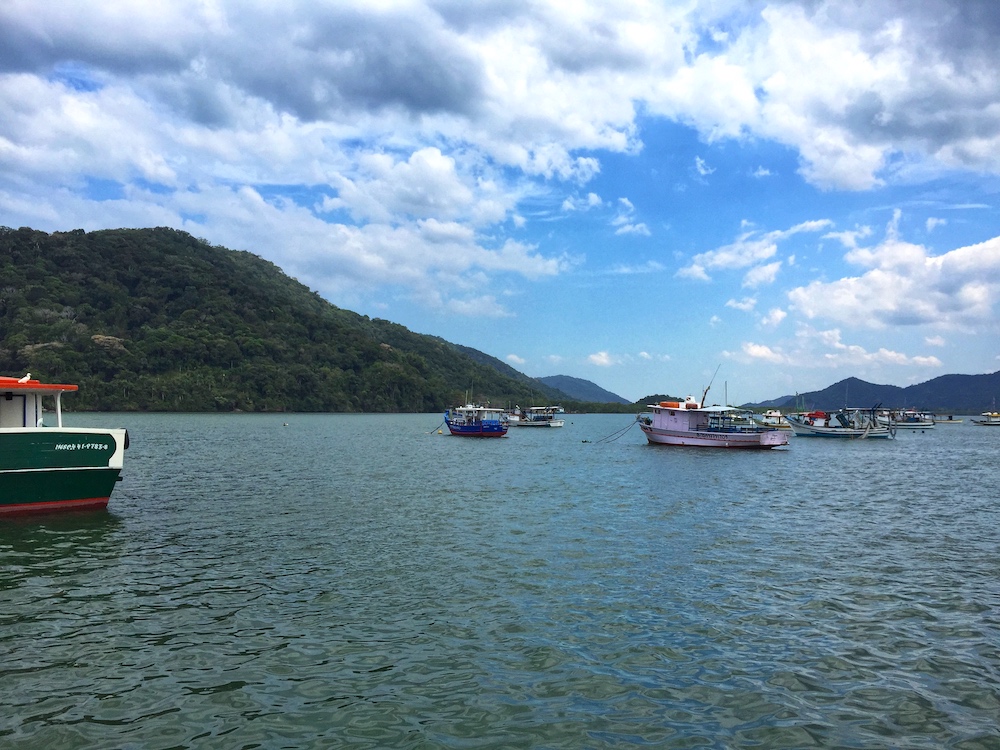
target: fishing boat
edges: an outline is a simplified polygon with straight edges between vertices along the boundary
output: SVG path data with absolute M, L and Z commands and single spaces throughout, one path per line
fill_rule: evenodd
M 983 412 L 980 417 L 973 417 L 971 421 L 975 424 L 981 426 L 1000 426 L 1000 412 L 993 411 L 991 412 Z
M 891 424 L 885 425 L 879 423 L 874 409 L 845 408 L 834 412 L 818 410 L 787 415 L 787 419 L 795 436 L 858 439 L 895 437 L 896 427 Z
M 473 437 L 503 437 L 507 433 L 509 425 L 508 416 L 504 410 L 498 408 L 469 403 L 465 405 L 447 410 L 444 415 L 445 422 L 451 435 Z
M 563 407 L 558 406 L 541 406 L 537 407 L 530 407 L 526 410 L 521 409 L 509 415 L 510 426 L 533 427 L 563 427 L 565 423 Z
M 650 444 L 663 445 L 729 448 L 766 449 L 787 445 L 788 437 L 786 433 L 776 428 L 761 426 L 746 418 L 744 410 L 735 407 L 714 405 L 705 407 L 691 395 L 682 402 L 662 401 L 658 404 L 647 405 L 648 413 L 639 416 L 640 426 Z
M 933 420 L 936 425 L 947 425 L 962 424 L 964 420 L 960 418 L 956 419 L 953 415 L 948 415 L 947 417 L 935 415 Z
M 893 425 L 898 429 L 929 429 L 934 427 L 935 421 L 932 414 L 911 409 L 895 409 L 893 410 L 880 410 L 876 412 L 876 419 L 880 425 L 887 427 Z
M 752 419 L 758 424 L 762 426 L 778 429 L 790 429 L 790 425 L 781 412 L 776 409 L 765 410 L 762 414 L 753 414 Z
M 64 427 L 62 416 L 62 394 L 79 390 L 77 385 L 43 383 L 31 378 L 30 373 L 22 378 L 0 377 L 0 514 L 79 509 L 105 508 L 114 488 L 121 477 L 124 451 L 128 448 L 128 435 L 125 429 L 81 428 Z M 55 425 L 46 426 L 43 400 Z

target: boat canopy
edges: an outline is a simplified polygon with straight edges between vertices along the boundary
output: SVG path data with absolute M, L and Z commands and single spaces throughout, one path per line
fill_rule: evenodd
M 54 396 L 55 402 L 54 410 L 58 427 L 62 427 L 61 395 L 66 392 L 78 391 L 78 386 L 73 384 L 47 384 L 30 378 L 30 373 L 22 378 L 0 376 L 0 428 L 13 428 L 42 426 L 42 396 Z

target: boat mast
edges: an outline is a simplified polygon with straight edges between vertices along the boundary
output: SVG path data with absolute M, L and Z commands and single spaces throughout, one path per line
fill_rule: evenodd
M 708 385 L 704 390 L 703 393 L 700 406 L 705 408 L 707 395 L 709 391 L 716 375 L 721 367 L 721 362 L 712 377 Z

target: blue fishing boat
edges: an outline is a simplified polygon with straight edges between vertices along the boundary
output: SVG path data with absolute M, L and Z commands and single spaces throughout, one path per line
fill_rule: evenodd
M 503 437 L 507 433 L 509 425 L 508 416 L 502 409 L 471 404 L 466 405 L 446 410 L 444 417 L 446 424 L 451 434 L 457 436 L 482 437 Z

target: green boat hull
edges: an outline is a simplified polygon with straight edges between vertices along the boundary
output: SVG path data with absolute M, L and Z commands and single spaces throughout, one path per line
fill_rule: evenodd
M 108 468 L 100 469 L 79 469 L 40 470 L 25 472 L 0 471 L 0 513 L 24 512 L 78 508 L 98 508 L 107 506 L 112 492 L 120 476 L 121 470 Z
M 105 508 L 121 473 L 123 451 L 128 446 L 125 430 L 50 429 L 42 428 L 0 431 L 0 514 L 84 508 Z

